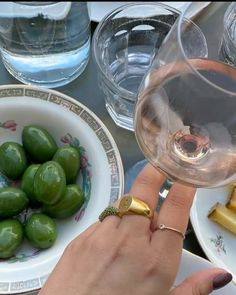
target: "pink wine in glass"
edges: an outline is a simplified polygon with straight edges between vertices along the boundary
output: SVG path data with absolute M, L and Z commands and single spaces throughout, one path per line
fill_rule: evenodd
M 235 179 L 236 167 L 236 69 L 221 62 L 207 59 L 192 59 L 188 60 L 189 68 L 181 62 L 165 65 L 150 72 L 143 83 L 137 102 L 135 118 L 135 131 L 137 140 L 145 156 L 152 164 L 174 180 L 198 187 L 212 187 L 226 184 Z

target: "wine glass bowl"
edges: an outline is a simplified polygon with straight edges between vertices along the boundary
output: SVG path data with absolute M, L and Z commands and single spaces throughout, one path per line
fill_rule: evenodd
M 135 112 L 134 124 L 137 141 L 146 158 L 156 167 L 162 171 L 173 180 L 197 187 L 213 187 L 227 184 L 236 180 L 236 68 L 221 62 L 218 58 L 209 56 L 208 44 L 214 41 L 214 34 L 206 37 L 197 24 L 186 18 L 188 9 L 178 19 L 167 36 L 153 61 L 151 66 L 140 87 Z

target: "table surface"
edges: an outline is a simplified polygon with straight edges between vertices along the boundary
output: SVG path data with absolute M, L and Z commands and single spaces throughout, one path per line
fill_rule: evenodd
M 92 110 L 103 122 L 107 127 L 112 135 L 117 145 L 120 152 L 123 164 L 124 170 L 126 172 L 137 162 L 144 159 L 143 155 L 137 144 L 134 133 L 118 127 L 113 122 L 106 110 L 104 100 L 104 96 L 101 90 L 99 89 L 97 81 L 97 71 L 93 59 L 91 57 L 88 65 L 82 75 L 68 85 L 55 89 L 77 100 Z M 184 248 L 198 255 L 206 258 L 199 244 L 193 231 L 190 232 L 184 241 Z M 0 60 L 0 84 L 4 85 L 15 84 L 22 84 L 9 74 L 4 67 L 4 66 Z M 205 10 L 206 17 L 212 17 L 211 12 L 215 9 L 220 11 L 220 10 L 230 3 L 228 2 L 213 2 L 208 9 Z M 214 23 L 219 21 L 216 14 L 211 20 L 212 24 L 212 28 L 205 28 L 208 30 L 214 29 Z M 91 27 L 93 33 L 97 23 L 92 22 Z M 204 20 L 203 22 L 203 28 L 204 26 Z

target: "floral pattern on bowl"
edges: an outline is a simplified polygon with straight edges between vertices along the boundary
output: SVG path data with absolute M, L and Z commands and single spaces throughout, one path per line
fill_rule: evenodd
M 0 127 L 6 129 L 13 131 L 17 131 L 16 130 L 17 125 L 14 120 L 8 120 L 2 123 L 0 121 Z

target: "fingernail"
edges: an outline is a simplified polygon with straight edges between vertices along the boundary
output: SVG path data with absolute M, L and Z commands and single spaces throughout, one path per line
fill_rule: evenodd
M 229 283 L 232 279 L 232 274 L 226 272 L 226 273 L 219 274 L 214 277 L 213 282 L 213 290 L 215 290 L 223 287 Z

